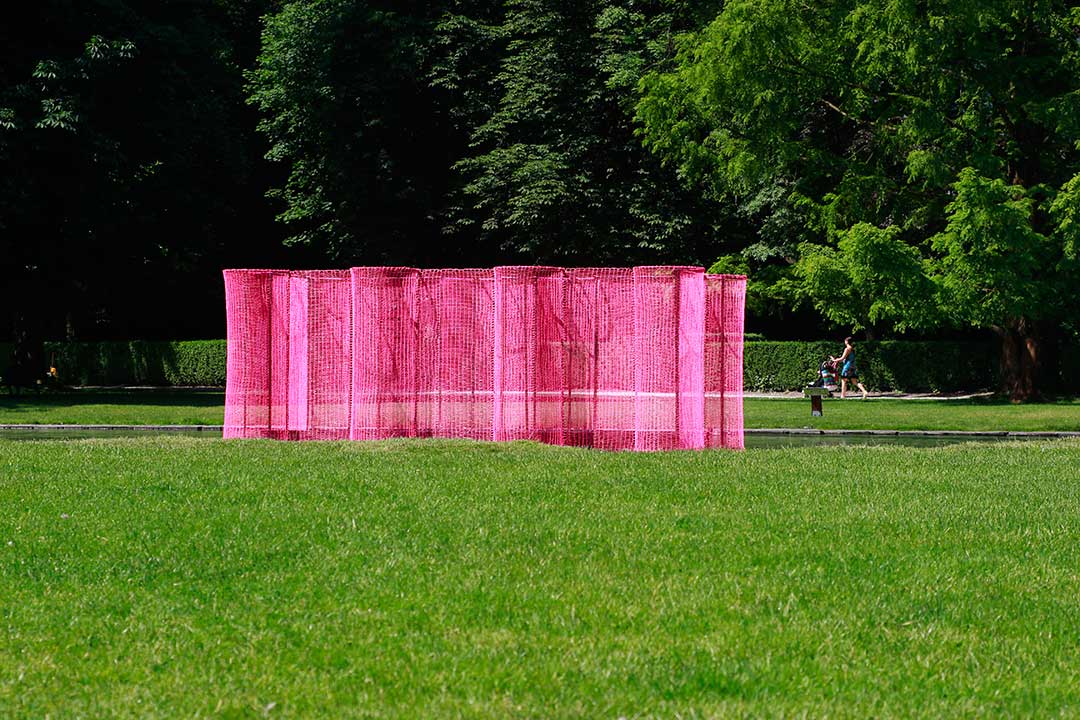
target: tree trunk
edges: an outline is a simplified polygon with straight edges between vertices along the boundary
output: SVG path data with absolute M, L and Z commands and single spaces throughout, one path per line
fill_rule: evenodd
M 1040 343 L 1036 333 L 1034 324 L 1025 318 L 1011 318 L 1002 326 L 994 328 L 1001 341 L 1000 366 L 1001 390 L 1014 404 L 1038 399 L 1037 379 L 1040 362 Z

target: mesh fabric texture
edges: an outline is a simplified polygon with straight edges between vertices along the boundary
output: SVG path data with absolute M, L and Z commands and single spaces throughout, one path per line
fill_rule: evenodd
M 338 271 L 225 270 L 228 349 L 224 437 L 229 438 L 321 439 L 379 439 L 395 437 L 457 437 L 487 440 L 526 440 L 617 450 L 743 448 L 742 359 L 745 276 L 708 275 L 699 267 L 574 268 L 511 266 L 480 270 L 423 270 L 401 267 L 361 267 Z

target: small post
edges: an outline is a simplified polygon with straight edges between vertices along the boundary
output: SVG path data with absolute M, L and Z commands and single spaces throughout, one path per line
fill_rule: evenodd
M 804 397 L 809 397 L 811 400 L 811 415 L 816 417 L 823 416 L 822 397 L 832 397 L 831 393 L 827 388 L 814 386 L 804 388 Z

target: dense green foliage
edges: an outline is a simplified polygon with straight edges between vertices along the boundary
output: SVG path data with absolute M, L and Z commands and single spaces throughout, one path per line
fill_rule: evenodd
M 520 443 L 498 445 L 463 442 L 293 443 L 150 440 L 0 443 L 0 582 L 5 598 L 0 653 L 0 713 L 12 717 L 516 717 L 861 717 L 1062 716 L 1080 703 L 1077 615 L 1080 611 L 1078 443 L 971 445 L 929 450 L 877 448 L 688 453 L 604 453 Z
M 253 112 L 245 106 L 240 66 L 250 62 L 258 46 L 257 17 L 270 6 L 269 0 L 44 0 L 25 4 L 29 16 L 0 23 L 0 267 L 0 332 L 20 341 L 70 337 L 191 336 L 210 323 L 219 335 L 222 297 L 219 269 L 244 257 L 276 258 L 273 224 L 259 176 L 265 173 Z
M 997 367 L 995 350 L 989 343 L 949 341 L 879 341 L 857 343 L 857 365 L 862 381 L 875 391 L 928 392 L 973 391 L 997 387 Z M 744 386 L 747 391 L 799 390 L 817 378 L 820 363 L 829 357 L 839 355 L 842 349 L 837 343 L 821 342 L 748 342 L 744 350 Z
M 669 58 L 675 33 L 699 26 L 709 15 L 707 4 L 690 13 L 678 3 L 540 0 L 395 4 L 392 10 L 365 0 L 301 0 L 287 3 L 268 19 L 258 66 L 250 75 L 252 100 L 265 115 L 261 127 L 272 143 L 270 158 L 289 163 L 290 179 L 274 193 L 287 203 L 282 217 L 292 228 L 294 241 L 311 243 L 349 261 L 441 262 L 501 258 L 527 262 L 628 263 L 640 261 L 694 261 L 720 253 L 734 228 L 723 206 L 707 202 L 663 170 L 634 136 L 633 117 L 637 83 L 644 72 Z
M 1080 11 L 1061 0 L 905 3 L 846 0 L 808 6 L 786 0 L 578 0 L 449 0 L 387 3 L 374 0 L 46 0 L 32 4 L 31 22 L 0 26 L 0 291 L 0 339 L 15 339 L 24 382 L 41 376 L 43 339 L 79 340 L 221 336 L 222 268 L 366 264 L 479 267 L 504 262 L 580 264 L 695 263 L 750 274 L 749 327 L 776 338 L 821 336 L 827 324 L 871 338 L 960 336 L 956 328 L 993 328 L 1001 337 L 1002 380 L 1017 400 L 1055 386 L 1056 346 L 1077 340 L 1080 293 Z
M 226 378 L 226 342 L 222 340 L 200 341 L 155 341 L 46 343 L 46 351 L 58 370 L 58 382 L 67 385 L 166 385 L 189 386 L 223 386 Z
M 700 26 L 720 3 L 699 3 L 694 6 L 660 0 L 626 3 L 603 0 L 533 0 L 485 5 L 502 8 L 497 24 L 486 26 L 460 9 L 439 23 L 441 46 L 456 51 L 449 59 L 440 58 L 433 75 L 454 107 L 463 107 L 471 119 L 468 150 L 455 166 L 465 180 L 450 214 L 453 232 L 476 234 L 525 259 L 583 264 L 673 261 L 700 262 L 735 244 L 739 226 L 724 207 L 706 202 L 696 190 L 684 188 L 641 147 L 632 123 L 637 84 L 644 72 L 669 60 L 675 33 Z M 460 54 L 460 43 L 472 41 L 492 50 L 489 61 L 476 66 L 476 53 Z M 462 33 L 462 27 L 475 29 L 478 39 Z M 478 20 L 493 20 L 480 12 Z
M 55 360 L 61 383 L 69 385 L 139 385 L 222 386 L 225 381 L 225 340 L 211 341 L 52 343 L 46 345 L 50 358 Z M 864 381 L 876 391 L 933 392 L 985 389 L 995 387 L 997 367 L 994 350 L 988 343 L 955 341 L 879 341 L 858 343 L 858 365 Z M 797 390 L 814 380 L 819 364 L 830 355 L 837 355 L 841 350 L 836 342 L 785 342 L 747 341 L 744 351 L 744 387 L 751 391 Z M 1067 371 L 1076 361 L 1077 350 L 1067 346 L 1064 353 L 1063 375 L 1051 389 L 1069 392 L 1077 392 L 1076 377 Z
M 749 252 L 749 260 L 792 262 L 790 273 L 776 287 L 797 300 L 808 302 L 838 324 L 876 329 L 968 325 L 994 328 L 1002 335 L 1004 369 L 1010 392 L 1019 399 L 1032 395 L 1042 337 L 1055 342 L 1063 330 L 1076 327 L 1075 308 L 1080 305 L 1080 265 L 1077 218 L 1080 205 L 1080 9 L 1054 0 L 1020 4 L 1006 0 L 915 4 L 852 0 L 808 6 L 784 0 L 732 0 L 706 29 L 685 41 L 676 70 L 648 76 L 640 109 L 648 143 L 683 172 L 715 189 L 720 196 L 757 198 L 762 212 L 789 231 L 768 247 Z
M 317 243 L 338 261 L 368 264 L 421 259 L 436 232 L 449 169 L 447 155 L 455 150 L 447 125 L 423 72 L 426 44 L 441 6 L 422 2 L 397 2 L 391 10 L 382 3 L 359 0 L 321 0 L 283 3 L 277 13 L 267 16 L 257 68 L 249 74 L 251 99 L 262 113 L 260 128 L 270 139 L 269 159 L 288 163 L 288 181 L 272 193 L 285 202 L 280 218 L 291 227 L 294 241 Z

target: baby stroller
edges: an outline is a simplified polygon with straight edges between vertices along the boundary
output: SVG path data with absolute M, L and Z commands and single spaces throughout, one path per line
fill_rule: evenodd
M 836 390 L 839 386 L 839 363 L 826 358 L 820 365 L 816 380 L 808 387 L 820 387 L 830 391 Z

